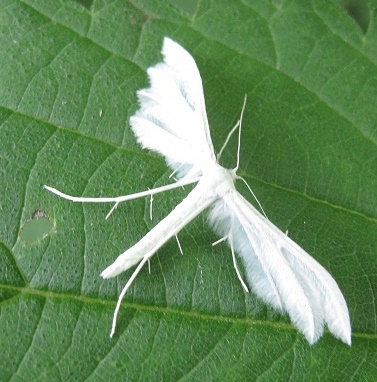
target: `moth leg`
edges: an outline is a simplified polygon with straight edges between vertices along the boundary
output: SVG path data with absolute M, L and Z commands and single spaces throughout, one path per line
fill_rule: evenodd
M 256 201 L 262 212 L 266 219 L 268 219 L 268 218 L 261 204 L 255 194 L 252 190 L 248 184 L 245 179 L 240 176 L 236 178 L 242 180 L 247 187 L 249 191 L 253 197 Z
M 179 240 L 177 235 L 175 235 L 176 240 L 179 248 L 179 250 L 181 254 L 182 255 L 183 255 L 183 251 Z
M 212 246 L 214 246 L 226 240 L 228 240 L 230 245 L 232 255 L 233 263 L 236 273 L 241 284 L 244 289 L 248 294 L 249 292 L 248 288 L 241 275 L 237 266 L 234 249 L 232 243 L 231 237 L 228 235 L 227 235 L 213 243 L 212 242 Z
M 247 288 L 246 284 L 242 278 L 242 277 L 237 266 L 234 249 L 231 240 L 229 240 L 232 255 L 233 263 L 234 267 L 236 271 L 236 273 L 241 284 L 244 289 L 247 293 L 249 293 L 248 286 Z
M 182 166 L 180 166 L 174 170 L 169 176 L 168 178 L 170 179 L 173 178 L 174 179 L 175 174 L 180 170 L 178 169 Z
M 105 218 L 106 221 L 117 207 L 118 207 L 119 203 L 120 202 L 116 202 L 113 207 L 112 207 L 108 213 Z
M 150 260 L 150 256 L 145 255 L 141 261 L 126 284 L 122 290 L 122 291 L 119 296 L 118 299 L 114 312 L 111 331 L 110 334 L 110 338 L 112 338 L 115 332 L 117 320 L 117 318 L 122 301 L 126 293 L 139 273 L 146 262 Z
M 175 183 L 159 187 L 152 189 L 148 189 L 148 191 L 144 191 L 132 194 L 122 196 L 114 197 L 82 197 L 72 196 L 64 193 L 50 186 L 44 185 L 44 188 L 62 198 L 69 200 L 73 202 L 100 203 L 115 203 L 115 205 L 111 211 L 115 209 L 120 202 L 131 200 L 163 192 L 177 188 L 182 187 L 189 184 L 197 183 L 201 179 L 200 175 L 199 177 L 190 178 L 190 179 L 179 180 Z
M 212 243 L 212 247 L 213 246 L 217 245 L 226 240 L 230 237 L 227 236 L 224 236 L 224 237 Z
M 151 194 L 150 197 L 150 207 L 149 211 L 150 215 L 150 219 L 152 222 L 153 218 L 153 203 L 154 197 L 153 199 L 153 194 Z M 150 190 L 149 187 L 148 190 Z

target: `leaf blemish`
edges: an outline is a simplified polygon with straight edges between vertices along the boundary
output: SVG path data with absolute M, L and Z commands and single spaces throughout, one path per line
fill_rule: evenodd
M 52 231 L 55 225 L 48 215 L 41 209 L 37 209 L 31 214 L 31 218 L 25 222 L 21 229 L 20 233 L 20 237 L 24 242 L 31 243 L 44 238 Z

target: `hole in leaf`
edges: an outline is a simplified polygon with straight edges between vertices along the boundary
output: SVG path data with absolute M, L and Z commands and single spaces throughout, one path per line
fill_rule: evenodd
M 49 234 L 55 225 L 44 211 L 39 209 L 32 214 L 31 219 L 26 222 L 22 228 L 21 232 L 20 237 L 23 241 L 30 243 L 43 238 Z

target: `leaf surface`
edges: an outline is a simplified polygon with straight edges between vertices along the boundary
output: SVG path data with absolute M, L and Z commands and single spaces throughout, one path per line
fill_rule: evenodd
M 375 9 L 370 10 L 370 27 L 365 34 L 341 8 L 327 1 L 201 1 L 193 14 L 172 3 L 153 1 L 6 1 L 0 6 L 0 289 L 1 351 L 0 380 L 120 380 L 258 380 L 262 381 L 343 380 L 372 380 L 377 371 L 377 316 L 376 312 L 377 274 L 377 107 L 377 49 Z M 217 151 L 238 119 L 245 93 L 249 96 L 243 122 L 240 174 L 248 181 L 271 220 L 310 253 L 334 276 L 349 306 L 353 331 L 353 347 L 348 347 L 328 333 L 312 348 L 283 315 L 279 315 L 250 294 L 246 296 L 235 274 L 229 249 L 224 245 L 210 246 L 216 239 L 202 214 L 178 235 L 185 255 L 181 256 L 175 240 L 170 240 L 151 260 L 151 273 L 143 269 L 123 302 L 114 339 L 108 339 L 115 300 L 133 270 L 113 280 L 102 280 L 98 274 L 126 249 L 135 243 L 189 193 L 189 188 L 155 196 L 152 222 L 149 217 L 149 199 L 125 202 L 105 221 L 110 205 L 71 203 L 43 190 L 44 183 L 77 196 L 118 196 L 168 184 L 170 171 L 161 158 L 138 147 L 129 126 L 129 118 L 137 109 L 136 90 L 147 86 L 146 68 L 162 60 L 160 53 L 163 36 L 169 36 L 185 47 L 194 57 L 202 75 L 212 138 Z M 53 228 L 32 242 L 22 234 L 28 223 L 39 218 L 50 220 Z M 221 162 L 227 168 L 235 167 L 236 141 L 230 141 Z M 241 183 L 238 190 L 254 202 Z

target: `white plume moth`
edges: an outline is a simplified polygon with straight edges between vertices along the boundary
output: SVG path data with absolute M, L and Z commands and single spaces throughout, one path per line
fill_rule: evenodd
M 205 209 L 210 208 L 209 221 L 215 232 L 228 242 L 237 274 L 243 286 L 247 290 L 236 265 L 235 252 L 242 259 L 247 280 L 253 291 L 264 301 L 280 312 L 288 313 L 293 323 L 312 345 L 321 337 L 325 324 L 333 334 L 347 344 L 351 345 L 351 326 L 346 302 L 337 284 L 330 274 L 315 260 L 253 207 L 235 188 L 235 180 L 239 178 L 236 173 L 239 163 L 239 146 L 236 168 L 228 170 L 218 164 L 211 139 L 206 113 L 201 77 L 193 58 L 181 45 L 165 37 L 162 52 L 165 61 L 148 69 L 150 88 L 137 91 L 140 108 L 130 120 L 132 130 L 141 146 L 163 155 L 178 179 L 175 183 L 143 192 L 115 198 L 91 198 L 70 196 L 45 185 L 45 188 L 64 198 L 77 202 L 111 202 L 115 203 L 109 214 L 123 201 L 151 195 L 193 183 L 197 183 L 194 189 L 161 221 L 150 230 L 140 241 L 120 255 L 100 276 L 106 279 L 116 276 L 139 263 L 120 295 L 116 306 L 110 337 L 114 334 L 119 307 L 126 292 L 145 263 L 155 254 L 158 249 Z M 230 134 L 238 127 L 240 139 L 243 108 L 240 119 Z

